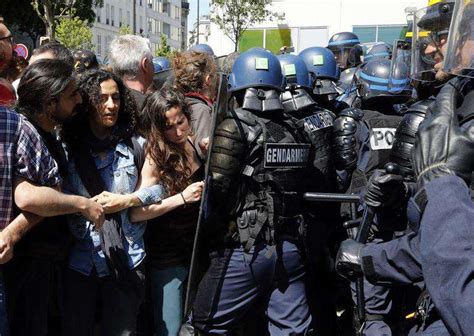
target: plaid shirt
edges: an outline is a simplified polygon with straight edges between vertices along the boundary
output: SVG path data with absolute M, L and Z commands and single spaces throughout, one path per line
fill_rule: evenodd
M 21 115 L 3 106 L 0 106 L 0 229 L 5 227 L 12 221 L 13 193 L 13 181 L 14 175 L 19 176 L 39 185 L 54 186 L 61 182 L 56 163 L 49 153 L 40 136 L 33 126 Z

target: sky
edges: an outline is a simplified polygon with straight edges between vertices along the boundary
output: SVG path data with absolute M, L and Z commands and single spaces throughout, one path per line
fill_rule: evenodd
M 190 13 L 188 17 L 188 30 L 192 30 L 197 18 L 197 9 L 198 1 L 199 1 L 200 7 L 200 15 L 210 14 L 209 13 L 209 0 L 193 0 L 189 0 L 190 6 Z

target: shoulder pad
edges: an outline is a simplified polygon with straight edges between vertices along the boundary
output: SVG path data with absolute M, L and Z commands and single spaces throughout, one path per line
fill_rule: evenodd
M 419 114 L 426 115 L 429 110 L 434 106 L 436 100 L 433 98 L 430 98 L 417 102 L 410 106 L 404 114 L 415 113 Z
M 358 121 L 362 120 L 362 119 L 364 116 L 365 112 L 363 110 L 356 108 L 351 108 L 353 107 L 342 110 L 339 114 L 338 117 L 342 116 L 349 117 L 356 119 Z

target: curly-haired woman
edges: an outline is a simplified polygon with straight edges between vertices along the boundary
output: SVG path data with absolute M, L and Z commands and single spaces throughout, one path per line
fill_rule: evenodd
M 78 114 L 64 126 L 63 137 L 68 147 L 70 159 L 67 187 L 74 194 L 92 197 L 103 206 L 108 215 L 102 229 L 98 231 L 92 223 L 81 216 L 70 216 L 68 220 L 70 229 L 74 237 L 74 242 L 69 256 L 68 269 L 65 275 L 65 309 L 63 329 L 63 335 L 92 335 L 96 313 L 100 310 L 102 335 L 130 335 L 134 334 L 138 309 L 144 294 L 144 279 L 142 262 L 145 256 L 144 243 L 145 223 L 131 223 L 127 211 L 128 207 L 154 203 L 159 200 L 160 193 L 153 199 L 153 189 L 134 193 L 142 163 L 143 151 L 143 139 L 135 136 L 136 108 L 134 101 L 120 79 L 114 75 L 104 70 L 93 70 L 82 75 L 79 85 L 83 102 Z
M 168 197 L 160 203 L 144 207 L 133 208 L 130 213 L 132 222 L 148 220 L 146 236 L 147 269 L 150 280 L 156 335 L 178 335 L 183 313 L 183 299 L 184 281 L 187 276 L 199 208 L 198 200 L 200 199 L 203 187 L 204 167 L 197 152 L 197 143 L 191 135 L 190 112 L 182 94 L 166 89 L 162 89 L 147 97 L 143 111 L 151 122 L 151 130 L 147 132 L 145 149 L 146 159 L 141 175 L 143 187 L 159 183 L 165 188 Z
M 186 98 L 186 102 L 189 106 L 191 119 L 191 123 L 196 139 L 197 143 L 210 136 L 211 118 L 211 108 L 216 94 L 217 70 L 217 65 L 213 57 L 205 53 L 190 51 L 178 53 L 173 57 L 172 66 L 175 76 L 174 87 L 184 94 Z M 199 147 L 197 148 L 199 155 L 203 157 Z

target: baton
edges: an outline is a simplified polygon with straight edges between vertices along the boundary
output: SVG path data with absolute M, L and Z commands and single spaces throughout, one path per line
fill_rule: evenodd
M 333 193 L 306 192 L 303 196 L 303 197 L 306 201 L 319 202 L 330 202 L 351 203 L 359 203 L 361 198 L 357 195 Z
M 376 211 L 373 207 L 369 206 L 365 206 L 360 226 L 356 237 L 356 241 L 360 243 L 365 244 L 367 241 L 371 226 L 375 216 Z M 366 316 L 365 313 L 365 308 L 364 285 L 363 279 L 365 277 L 361 276 L 357 278 L 355 283 L 356 287 L 357 315 L 357 316 L 362 326 L 365 321 Z M 387 174 L 399 174 L 399 169 L 397 165 L 393 163 L 387 163 L 384 167 Z

